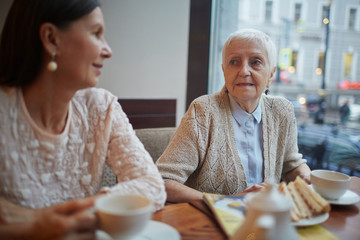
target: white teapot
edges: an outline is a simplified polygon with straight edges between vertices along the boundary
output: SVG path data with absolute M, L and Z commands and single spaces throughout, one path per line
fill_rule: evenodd
M 299 238 L 295 227 L 291 225 L 290 210 L 291 206 L 289 201 L 280 193 L 275 185 L 270 184 L 263 190 L 255 193 L 251 193 L 246 199 L 246 204 L 245 221 L 236 231 L 230 239 L 233 240 L 241 240 L 245 239 L 258 240 L 298 240 Z

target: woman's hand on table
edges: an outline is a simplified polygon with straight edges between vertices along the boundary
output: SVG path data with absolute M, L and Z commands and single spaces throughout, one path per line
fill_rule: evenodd
M 53 208 L 53 207 L 58 205 L 59 204 L 56 205 L 44 208 L 36 209 L 28 208 L 15 204 L 0 197 L 0 224 L 23 223 L 30 222 L 36 220 L 42 213 L 44 211 L 49 208 Z M 105 194 L 105 191 L 104 193 L 100 193 L 96 195 L 82 199 L 83 200 L 72 200 L 75 201 L 86 201 L 93 202 L 99 197 Z M 66 203 L 62 203 L 59 205 L 64 204 L 66 207 Z
M 95 239 L 95 231 L 97 224 L 97 218 L 95 212 L 90 209 L 93 205 L 96 198 L 92 197 L 88 198 L 79 200 L 75 200 L 55 205 L 48 208 L 43 209 L 37 220 L 32 224 L 32 229 L 39 235 L 35 237 L 38 239 L 47 239 L 50 237 L 54 236 L 55 238 L 60 237 L 70 237 L 74 239 Z
M 0 198 L 0 224 L 20 223 L 33 221 L 37 216 L 39 212 L 39 210 L 37 209 L 33 209 L 20 206 L 13 203 L 4 199 L 5 198 Z
M 95 212 L 91 210 L 96 197 L 89 197 L 89 198 L 71 201 L 36 210 L 36 214 L 32 215 L 32 219 L 26 221 L 0 224 L 0 237 L 7 239 L 66 239 L 95 239 L 95 232 L 97 225 L 97 218 Z
M 74 200 L 39 209 L 32 209 L 23 207 L 12 203 L 0 197 L 0 239 L 84 239 L 95 239 L 95 233 L 98 223 L 97 217 L 95 211 L 92 210 L 95 200 L 104 194 L 101 193 L 87 198 Z
M 287 182 L 294 181 L 298 175 L 299 176 L 306 182 L 309 184 L 311 183 L 311 171 L 307 164 L 305 163 L 303 163 L 291 171 L 286 174 L 284 178 L 285 181 Z
M 255 191 L 259 191 L 265 188 L 268 184 L 269 183 L 264 182 L 260 184 L 256 184 L 251 186 L 247 188 L 242 192 L 247 193 Z

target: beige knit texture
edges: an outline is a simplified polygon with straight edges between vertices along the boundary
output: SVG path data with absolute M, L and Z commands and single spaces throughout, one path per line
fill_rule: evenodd
M 168 147 L 156 163 L 165 181 L 171 179 L 203 192 L 226 194 L 240 193 L 247 187 L 246 178 L 241 160 L 237 149 L 228 97 L 224 87 L 221 92 L 209 95 L 202 96 L 194 100 L 183 118 Z M 269 96 L 263 95 L 261 99 L 262 103 L 262 122 L 264 143 L 263 147 L 264 167 L 264 181 L 280 182 L 283 175 L 306 161 L 302 157 L 298 152 L 297 141 L 297 126 L 292 104 L 282 97 Z

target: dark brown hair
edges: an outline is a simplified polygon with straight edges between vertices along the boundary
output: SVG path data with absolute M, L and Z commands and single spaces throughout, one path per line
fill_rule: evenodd
M 43 47 L 40 39 L 39 30 L 41 25 L 46 22 L 49 22 L 61 29 L 65 29 L 74 21 L 92 12 L 95 8 L 101 6 L 97 0 L 14 0 L 6 19 L 1 36 L 0 49 L 0 85 L 19 87 L 25 86 L 31 84 L 39 73 L 42 62 Z

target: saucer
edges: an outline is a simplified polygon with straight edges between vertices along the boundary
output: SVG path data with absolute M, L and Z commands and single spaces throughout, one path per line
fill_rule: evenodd
M 170 239 L 175 240 L 179 240 L 181 239 L 180 235 L 177 230 L 170 226 L 164 223 L 156 221 L 151 220 L 147 225 L 143 231 L 129 240 L 166 240 Z M 117 240 L 115 239 L 114 239 L 106 233 L 100 230 L 96 231 L 96 240 Z
M 329 213 L 326 213 L 307 219 L 306 218 L 302 219 L 298 222 L 292 222 L 292 225 L 298 227 L 303 227 L 310 226 L 322 223 L 326 221 L 329 217 Z
M 350 190 L 347 190 L 344 195 L 342 195 L 339 199 L 335 200 L 332 200 L 326 199 L 330 204 L 337 205 L 350 205 L 355 204 L 360 201 L 360 196 L 356 193 Z

